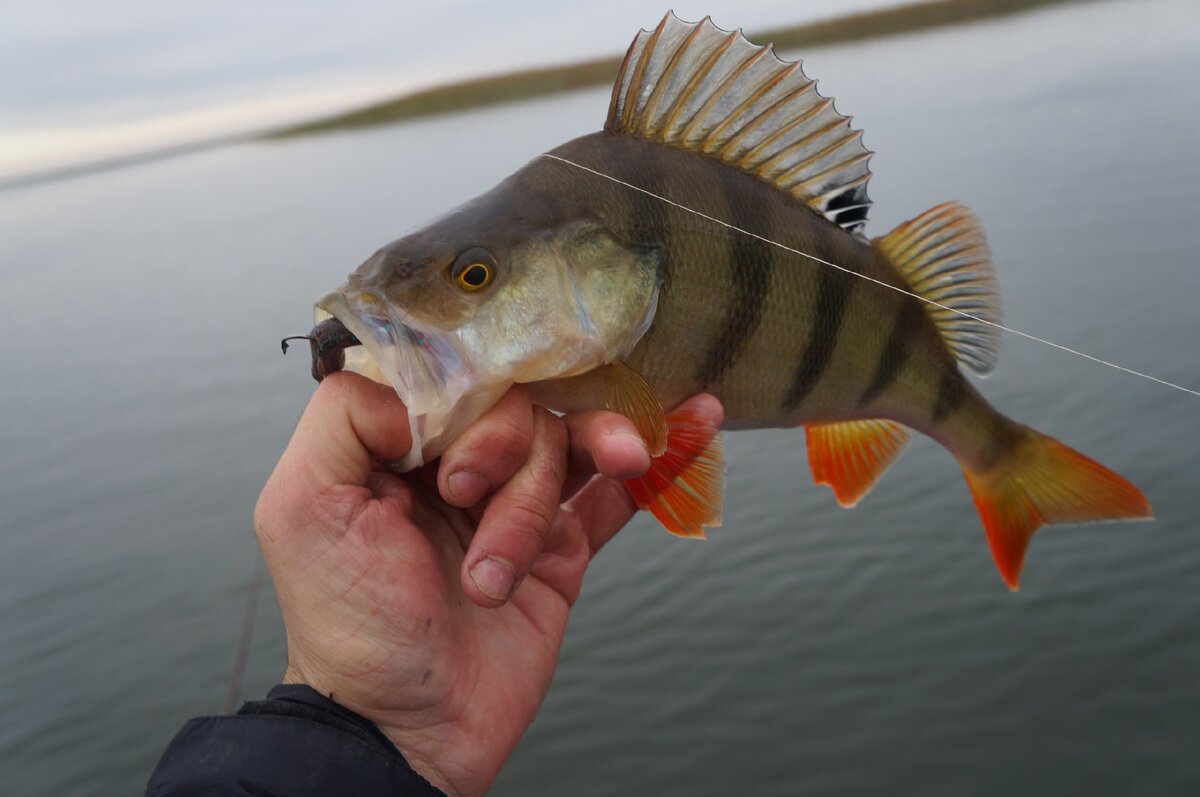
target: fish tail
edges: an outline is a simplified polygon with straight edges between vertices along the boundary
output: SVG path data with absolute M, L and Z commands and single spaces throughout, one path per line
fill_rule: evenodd
M 718 430 L 708 419 L 689 409 L 678 409 L 666 414 L 667 436 L 666 449 L 661 455 L 652 458 L 650 469 L 641 477 L 624 481 L 627 491 L 640 508 L 651 512 L 666 529 L 677 536 L 697 538 L 705 538 L 704 527 L 720 527 L 723 502 L 724 476 L 724 454 Z
M 1016 591 L 1024 557 L 1031 538 L 1040 526 L 1052 524 L 1152 518 L 1152 509 L 1141 492 L 1119 475 L 1052 438 L 1027 427 L 1014 424 L 1019 439 L 1001 462 L 985 470 L 973 470 L 964 464 L 964 474 L 984 526 L 990 549 L 1001 576 L 1010 589 Z

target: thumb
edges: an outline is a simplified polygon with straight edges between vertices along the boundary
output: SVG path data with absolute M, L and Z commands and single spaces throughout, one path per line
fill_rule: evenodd
M 371 473 L 373 460 L 389 462 L 401 459 L 411 447 L 411 437 L 406 409 L 393 389 L 353 373 L 336 372 L 325 378 L 317 388 L 271 478 L 287 486 L 287 492 L 302 497 L 314 497 L 337 485 L 365 486 Z

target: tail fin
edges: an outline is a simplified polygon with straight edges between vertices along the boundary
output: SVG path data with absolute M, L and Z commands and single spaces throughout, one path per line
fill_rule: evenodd
M 974 473 L 964 468 L 964 473 L 983 524 L 994 560 L 1005 583 L 1015 592 L 1027 546 L 1038 527 L 1050 524 L 1152 518 L 1152 508 L 1138 489 L 1118 475 L 1054 439 L 1024 427 L 1025 438 L 1006 461 L 986 472 Z

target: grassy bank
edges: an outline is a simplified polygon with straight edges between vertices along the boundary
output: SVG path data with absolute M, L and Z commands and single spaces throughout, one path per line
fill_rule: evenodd
M 620 56 L 564 65 L 518 71 L 442 85 L 342 114 L 293 126 L 268 134 L 268 138 L 288 137 L 394 123 L 409 119 L 543 96 L 611 83 L 620 64 Z M 779 29 L 747 33 L 754 42 L 774 42 L 777 48 L 789 50 L 847 43 L 1005 16 L 1041 7 L 1080 0 L 935 0 Z

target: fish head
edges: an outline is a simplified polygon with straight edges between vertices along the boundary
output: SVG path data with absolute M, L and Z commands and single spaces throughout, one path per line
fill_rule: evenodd
M 363 345 L 344 350 L 344 368 L 393 386 L 408 409 L 414 448 L 395 468 L 404 471 L 436 457 L 513 384 L 574 376 L 626 356 L 652 323 L 662 269 L 657 250 L 624 242 L 584 211 L 511 180 L 419 230 L 381 248 L 349 276 L 345 284 L 316 302 L 318 328 L 332 316 Z

